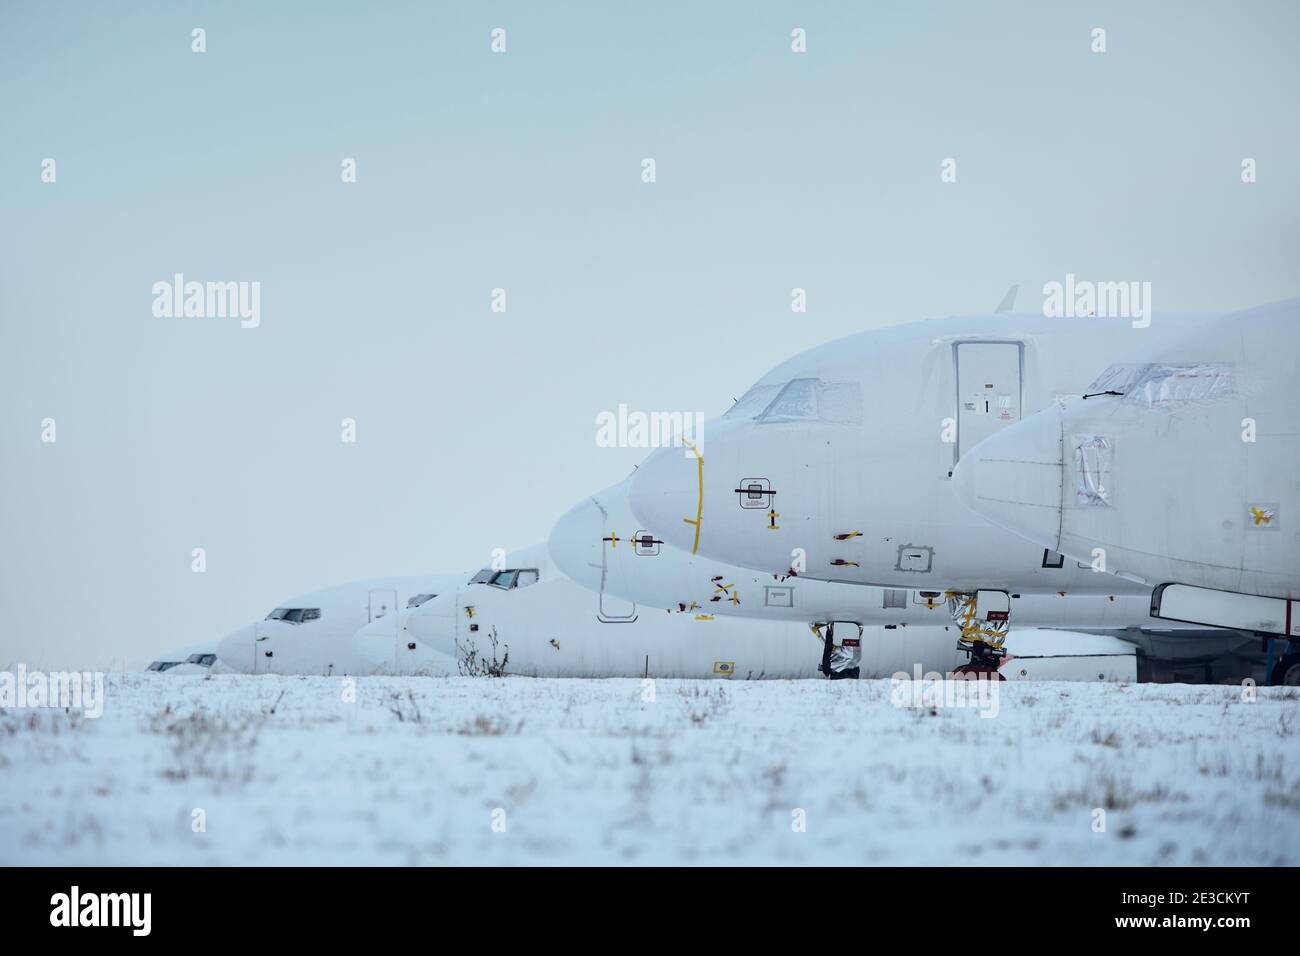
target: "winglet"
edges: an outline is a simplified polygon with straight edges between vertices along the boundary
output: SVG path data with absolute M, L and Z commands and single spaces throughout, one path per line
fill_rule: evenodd
M 999 304 L 994 311 L 996 313 L 1007 313 L 1013 310 L 1019 288 L 1018 284 L 1014 284 L 1009 289 Z

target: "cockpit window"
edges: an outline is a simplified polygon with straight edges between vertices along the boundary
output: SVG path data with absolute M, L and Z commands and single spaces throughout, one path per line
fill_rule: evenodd
M 276 608 L 266 616 L 266 620 L 275 620 L 298 624 L 319 619 L 321 615 L 320 608 Z
M 1085 390 L 1084 395 L 1125 394 L 1150 365 L 1144 364 L 1116 363 L 1107 367 Z
M 798 378 L 788 382 L 756 419 L 761 422 L 821 421 L 831 423 L 851 424 L 861 422 L 861 392 L 857 382 L 826 382 L 816 378 Z
M 148 670 L 152 672 L 163 672 L 179 665 L 180 661 L 154 661 L 149 665 Z
M 1189 363 L 1185 364 L 1154 364 L 1146 367 L 1141 375 L 1126 392 L 1124 401 L 1154 407 L 1165 407 L 1184 403 L 1209 401 L 1234 394 L 1232 367 L 1229 363 Z
M 438 596 L 432 593 L 422 593 L 414 596 L 409 599 L 406 605 L 407 608 L 411 608 L 418 607 L 424 603 Z
M 208 667 L 212 666 L 216 660 L 216 655 L 209 653 L 192 654 L 188 659 L 187 663 Z
M 775 396 L 783 388 L 784 383 L 776 384 L 757 384 L 752 387 L 729 409 L 724 413 L 723 417 L 740 418 L 753 418 L 763 411 Z
M 815 419 L 817 415 L 816 379 L 803 378 L 790 381 L 763 411 L 759 417 L 759 421 L 794 421 Z
M 506 569 L 499 571 L 485 569 L 476 574 L 470 583 L 480 583 L 487 584 L 504 589 L 511 589 L 528 586 L 537 583 L 539 576 L 538 569 L 529 569 Z
M 1085 393 L 1089 396 L 1110 394 L 1123 396 L 1125 402 L 1153 407 L 1163 407 L 1190 402 L 1207 401 L 1233 394 L 1233 369 L 1231 363 L 1181 363 L 1171 364 L 1155 363 L 1133 364 L 1118 363 L 1110 366 L 1089 386 Z

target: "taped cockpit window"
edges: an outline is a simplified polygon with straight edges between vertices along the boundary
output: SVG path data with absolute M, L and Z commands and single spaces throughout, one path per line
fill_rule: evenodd
M 772 401 L 759 417 L 759 421 L 796 421 L 817 419 L 817 380 L 810 378 L 792 379 Z
M 1110 392 L 1127 393 L 1135 382 L 1139 380 L 1151 366 L 1146 363 L 1139 364 L 1127 363 L 1116 363 L 1107 367 L 1084 391 L 1085 395 L 1103 394 Z
M 762 412 L 781 389 L 785 383 L 774 383 L 772 384 L 757 384 L 752 387 L 729 409 L 724 413 L 723 417 L 746 418 L 753 418 Z
M 1113 449 L 1109 439 L 1101 436 L 1087 435 L 1074 435 L 1071 440 L 1074 451 L 1075 496 L 1076 504 L 1083 507 L 1103 507 L 1112 505 L 1112 477 Z
M 860 386 L 855 382 L 825 382 L 815 378 L 799 378 L 789 382 L 758 417 L 759 422 L 820 421 L 839 424 L 853 424 L 861 421 L 862 409 Z
M 819 382 L 818 396 L 819 402 L 819 416 L 822 420 L 833 423 L 854 424 L 860 423 L 862 419 L 862 409 L 861 390 L 858 382 Z
M 1231 363 L 1189 363 L 1185 364 L 1153 364 L 1146 367 L 1143 373 L 1126 392 L 1125 401 L 1152 407 L 1165 407 L 1184 403 L 1209 401 L 1233 394 L 1233 371 Z

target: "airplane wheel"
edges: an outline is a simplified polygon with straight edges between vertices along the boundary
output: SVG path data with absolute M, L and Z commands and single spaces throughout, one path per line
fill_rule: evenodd
M 1300 653 L 1293 653 L 1284 657 L 1274 665 L 1271 682 L 1273 686 L 1300 686 Z

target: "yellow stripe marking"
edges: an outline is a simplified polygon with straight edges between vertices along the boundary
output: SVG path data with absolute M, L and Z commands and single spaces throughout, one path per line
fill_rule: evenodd
M 683 437 L 683 443 L 695 456 L 697 460 L 697 473 L 698 495 L 697 514 L 695 519 L 683 518 L 684 523 L 694 526 L 694 539 L 691 554 L 697 554 L 702 520 L 703 494 L 703 459 L 693 443 Z

